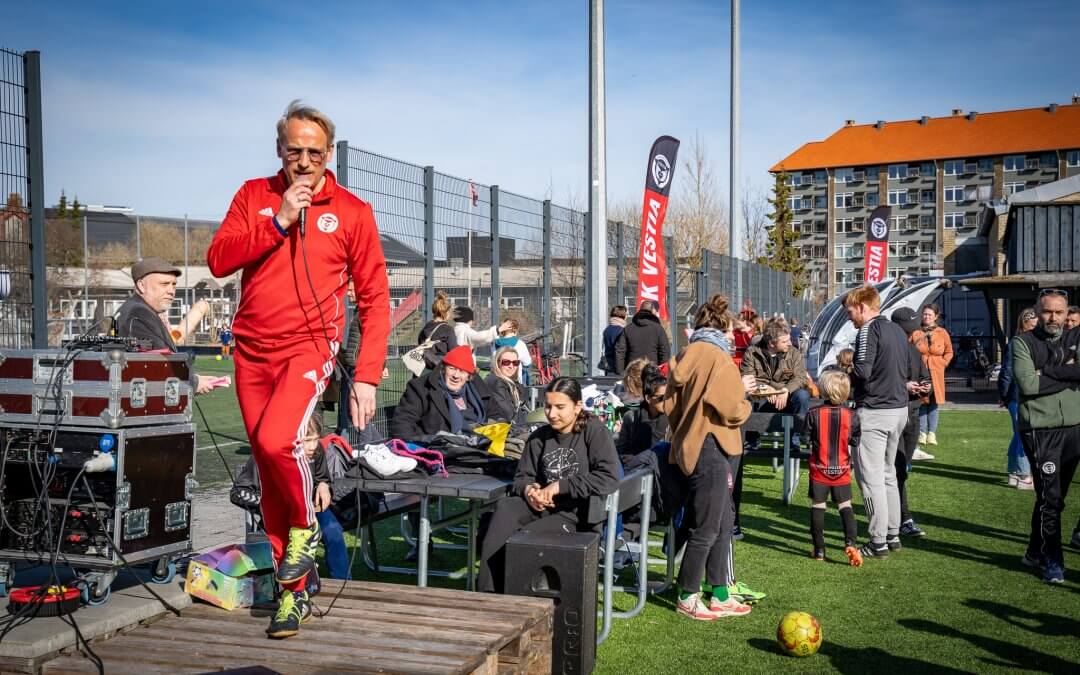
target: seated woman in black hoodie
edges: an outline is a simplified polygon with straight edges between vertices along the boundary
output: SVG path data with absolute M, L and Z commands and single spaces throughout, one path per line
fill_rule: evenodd
M 618 487 L 618 462 L 611 437 L 605 426 L 584 411 L 580 385 L 573 379 L 560 377 L 550 383 L 545 392 L 545 413 L 549 423 L 535 431 L 527 442 L 513 483 L 513 494 L 499 502 L 482 541 L 478 590 L 485 592 L 502 592 L 504 586 L 505 544 L 513 534 L 526 527 L 531 531 L 588 531 L 596 529 L 599 524 L 587 522 L 589 497 L 609 494 Z
M 636 454 L 649 450 L 657 443 L 665 439 L 668 428 L 668 419 L 659 406 L 665 395 L 667 380 L 656 365 L 647 363 L 642 371 L 641 376 L 643 397 L 639 406 L 633 407 L 623 415 L 620 427 L 615 439 L 616 450 L 624 465 Z
M 488 411 L 493 409 L 490 391 L 482 381 L 470 379 L 477 370 L 470 349 L 465 346 L 459 346 L 450 350 L 442 359 L 442 363 L 428 374 L 409 381 L 390 421 L 389 429 L 390 437 L 410 441 L 417 441 L 440 431 L 455 433 L 467 432 L 476 426 L 485 424 L 488 420 Z
M 513 423 L 524 423 L 528 410 L 528 391 L 518 380 L 518 375 L 521 364 L 519 355 L 515 347 L 507 346 L 497 349 L 492 364 L 492 369 L 485 382 L 491 393 L 492 406 L 488 412 L 491 418 Z

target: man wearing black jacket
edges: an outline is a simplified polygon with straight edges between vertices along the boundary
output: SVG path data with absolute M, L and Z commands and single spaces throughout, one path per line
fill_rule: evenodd
M 923 537 L 925 533 L 915 522 L 909 509 L 906 485 L 909 464 L 914 459 L 919 431 L 919 421 L 918 414 L 922 399 L 932 388 L 930 373 L 917 347 L 909 341 L 909 377 L 920 386 L 917 391 L 909 393 L 908 408 L 908 420 L 898 446 L 894 465 L 896 470 L 901 516 L 900 534 L 910 537 Z M 921 319 L 914 309 L 903 307 L 894 311 L 890 317 L 892 322 L 900 326 L 908 337 L 921 328 Z M 927 455 L 928 459 L 933 459 L 933 455 Z
M 615 369 L 618 374 L 622 374 L 629 363 L 638 358 L 643 357 L 654 363 L 661 365 L 667 362 L 671 355 L 670 340 L 661 324 L 656 303 L 649 300 L 643 300 L 632 320 L 624 329 L 615 346 Z
M 900 550 L 900 503 L 895 466 L 897 447 L 908 420 L 908 393 L 914 389 L 909 381 L 908 340 L 900 327 L 880 315 L 880 296 L 873 286 L 865 286 L 849 293 L 843 301 L 849 317 L 858 330 L 853 374 L 854 394 L 862 432 L 854 464 L 869 521 L 870 541 L 859 550 L 864 558 L 886 558 L 891 550 Z

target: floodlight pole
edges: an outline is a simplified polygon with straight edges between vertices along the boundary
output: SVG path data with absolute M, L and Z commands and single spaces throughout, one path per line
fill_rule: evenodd
M 585 371 L 592 374 L 601 355 L 601 336 L 608 302 L 607 210 L 606 201 L 606 126 L 604 36 L 604 0 L 590 0 L 589 26 L 590 30 L 589 49 L 590 64 L 589 75 L 589 120 L 590 124 L 589 185 L 589 216 L 586 221 L 588 248 L 586 296 L 587 308 L 585 331 L 586 357 Z
M 740 161 L 740 98 L 739 65 L 740 37 L 739 28 L 740 0 L 731 0 L 730 89 L 730 151 L 729 226 L 729 256 L 734 259 L 739 256 L 739 247 L 737 243 L 738 219 L 741 211 L 739 187 Z M 743 291 L 741 268 L 736 265 L 735 297 L 732 306 L 741 308 Z

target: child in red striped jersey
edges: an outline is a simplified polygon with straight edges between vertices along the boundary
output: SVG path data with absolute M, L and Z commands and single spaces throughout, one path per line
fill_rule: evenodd
M 822 373 L 820 385 L 821 392 L 828 402 L 810 409 L 807 413 L 805 422 L 806 434 L 810 439 L 811 448 L 809 494 L 812 503 L 811 516 L 811 533 L 814 547 L 811 557 L 816 560 L 825 560 L 824 521 L 827 500 L 830 495 L 838 507 L 843 522 L 845 538 L 845 553 L 852 566 L 860 566 L 863 561 L 856 544 L 857 536 L 856 520 L 852 509 L 851 470 L 850 449 L 858 445 L 860 432 L 858 416 L 846 404 L 852 386 L 846 374 L 837 370 Z

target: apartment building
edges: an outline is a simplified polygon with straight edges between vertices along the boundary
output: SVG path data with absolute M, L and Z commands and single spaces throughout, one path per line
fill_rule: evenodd
M 985 113 L 955 109 L 950 116 L 859 125 L 852 119 L 825 140 L 807 143 L 769 169 L 778 181 L 783 174 L 791 188 L 790 204 L 811 287 L 825 291 L 828 298 L 863 283 L 865 227 L 871 211 L 880 204 L 891 205 L 888 275 L 920 276 L 974 272 L 961 254 L 965 244 L 976 244 L 982 203 L 1080 173 L 1080 96 L 1073 96 L 1071 104 L 1052 104 L 1038 108 Z

